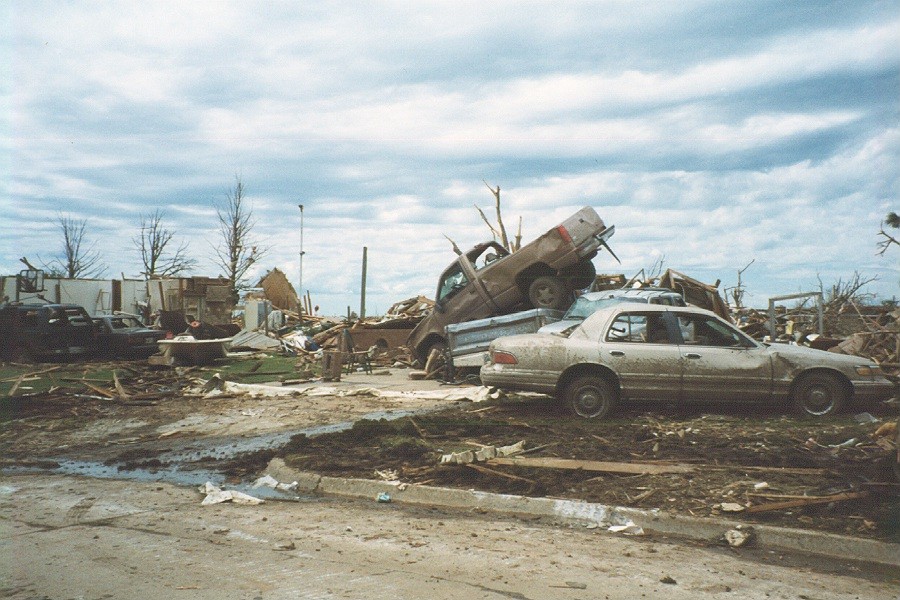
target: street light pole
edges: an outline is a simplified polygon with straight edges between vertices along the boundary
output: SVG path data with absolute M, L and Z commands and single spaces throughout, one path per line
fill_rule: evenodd
M 303 313 L 303 299 L 304 295 L 303 288 L 303 257 L 305 253 L 303 249 L 304 210 L 304 204 L 299 204 L 301 218 L 300 229 L 300 244 L 299 267 L 299 284 L 298 295 L 299 305 L 298 307 L 301 317 Z

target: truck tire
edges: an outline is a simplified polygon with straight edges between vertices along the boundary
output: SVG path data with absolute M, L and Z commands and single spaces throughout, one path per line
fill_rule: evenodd
M 528 291 L 528 298 L 534 308 L 545 308 L 558 310 L 562 310 L 566 305 L 569 299 L 570 292 L 565 285 L 559 278 L 552 276 L 542 276 L 535 279 L 530 285 Z
M 592 261 L 588 259 L 584 259 L 578 263 L 562 270 L 561 273 L 569 287 L 570 290 L 580 290 L 592 286 L 596 278 L 596 268 Z

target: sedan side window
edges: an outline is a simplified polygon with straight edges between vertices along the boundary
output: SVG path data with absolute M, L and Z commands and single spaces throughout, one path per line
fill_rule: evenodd
M 611 325 L 606 337 L 606 341 L 666 344 L 671 343 L 668 332 L 660 314 L 643 314 L 623 313 L 618 316 Z
M 727 347 L 741 347 L 746 345 L 740 334 L 714 319 L 703 316 L 702 315 L 679 317 L 679 325 L 685 344 L 692 345 Z

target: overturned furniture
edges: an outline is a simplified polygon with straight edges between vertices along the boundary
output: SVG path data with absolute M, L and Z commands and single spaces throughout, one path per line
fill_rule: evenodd
M 225 358 L 227 354 L 227 350 L 232 338 L 209 339 L 197 339 L 189 335 L 180 335 L 171 339 L 159 340 L 157 343 L 162 354 L 151 356 L 149 360 L 151 364 L 168 366 L 179 365 L 203 365 L 213 363 L 216 359 Z

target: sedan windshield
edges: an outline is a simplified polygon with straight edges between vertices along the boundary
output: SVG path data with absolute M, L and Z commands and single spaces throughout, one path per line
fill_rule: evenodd
M 629 302 L 640 302 L 640 299 L 630 298 L 621 296 L 615 297 L 611 297 L 589 300 L 583 296 L 578 298 L 565 314 L 562 320 L 583 320 L 590 316 L 599 309 L 620 303 Z

